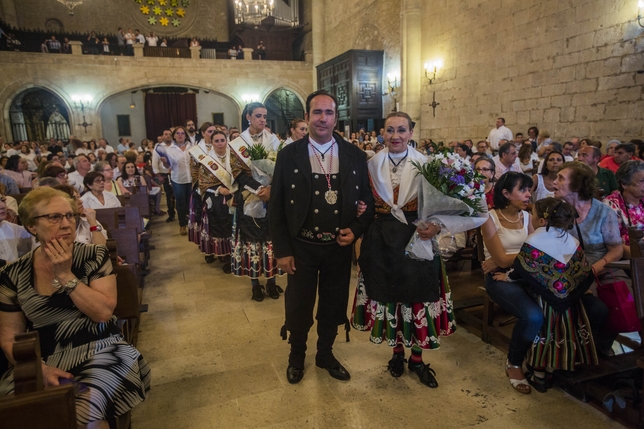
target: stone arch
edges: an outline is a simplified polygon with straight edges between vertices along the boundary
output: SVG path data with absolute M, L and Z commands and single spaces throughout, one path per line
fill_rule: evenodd
M 304 119 L 305 104 L 300 95 L 291 89 L 285 86 L 274 89 L 268 93 L 264 99 L 263 103 L 267 108 L 269 114 L 268 119 L 272 129 L 275 133 L 283 135 L 287 132 L 290 121 L 295 118 L 299 118 Z
M 44 90 L 53 94 L 58 98 L 67 112 L 67 117 L 70 126 L 70 130 L 73 134 L 74 125 L 78 119 L 77 114 L 72 107 L 74 102 L 71 99 L 71 95 L 52 82 L 40 79 L 36 79 L 28 83 L 17 82 L 4 88 L 0 93 L 0 100 L 4 100 L 2 107 L 2 114 L 3 120 L 1 126 L 4 130 L 0 129 L 0 135 L 6 136 L 6 141 L 10 141 L 15 140 L 11 126 L 11 107 L 15 99 L 24 93 L 30 90 Z

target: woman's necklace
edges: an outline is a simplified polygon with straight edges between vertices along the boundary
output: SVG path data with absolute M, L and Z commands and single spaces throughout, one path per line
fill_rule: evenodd
M 510 220 L 503 214 L 502 210 L 498 210 L 499 214 L 501 215 L 503 219 L 512 224 L 517 223 L 521 220 L 521 214 L 519 213 L 517 213 L 517 219 L 515 220 Z
M 401 163 L 405 161 L 408 155 L 408 148 L 407 150 L 404 157 L 403 157 L 396 163 L 392 158 L 390 154 L 388 154 L 388 157 L 390 161 L 393 165 L 393 169 L 392 170 L 394 174 L 397 173 L 398 169 L 398 167 Z

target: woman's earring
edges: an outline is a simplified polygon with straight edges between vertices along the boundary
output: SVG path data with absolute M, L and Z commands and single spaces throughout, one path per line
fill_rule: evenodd
M 251 125 L 251 121 L 249 119 L 248 121 L 248 125 L 250 126 Z

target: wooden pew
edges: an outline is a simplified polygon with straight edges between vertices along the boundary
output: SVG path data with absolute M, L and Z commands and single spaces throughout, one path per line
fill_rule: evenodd
M 631 352 L 600 359 L 600 366 L 578 365 L 575 372 L 555 371 L 555 377 L 559 384 L 569 393 L 587 402 L 592 400 L 601 404 L 606 395 L 613 391 L 612 384 L 618 377 L 632 380 L 636 377 L 642 377 L 642 370 L 644 366 L 644 348 L 640 347 Z M 630 259 L 631 275 L 633 283 L 633 294 L 639 319 L 644 325 L 644 256 Z M 640 427 L 644 427 L 644 406 L 637 407 L 628 399 L 626 409 L 621 409 L 615 406 L 611 414 L 601 407 L 602 411 L 613 418 L 617 418 Z
M 147 194 L 138 193 L 140 194 L 125 195 L 121 195 L 117 196 L 123 207 L 130 207 L 134 206 L 139 207 L 140 215 L 144 217 L 149 218 L 151 214 L 150 209 L 149 198 Z
M 16 336 L 13 348 L 13 353 L 16 363 L 14 371 L 15 393 L 0 399 L 0 426 L 7 429 L 77 429 L 76 418 L 74 385 L 44 387 L 41 363 L 41 355 L 39 338 L 37 330 L 27 333 Z
M 118 295 L 117 304 L 113 314 L 118 318 L 119 325 L 126 341 L 136 347 L 138 337 L 138 332 L 140 323 L 141 297 L 140 291 L 138 287 L 138 279 L 134 272 L 127 266 L 115 266 L 114 270 L 117 276 L 117 291 Z

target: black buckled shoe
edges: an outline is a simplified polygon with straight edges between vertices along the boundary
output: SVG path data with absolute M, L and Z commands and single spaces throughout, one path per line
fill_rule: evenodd
M 213 263 L 215 260 L 216 259 L 214 255 L 205 255 L 205 259 L 204 257 L 206 263 L 209 264 Z
M 388 369 L 391 375 L 397 378 L 401 376 L 404 372 L 404 364 L 406 360 L 403 355 L 394 354 L 392 358 L 388 363 Z
M 348 371 L 334 358 L 333 358 L 331 362 L 327 363 L 323 363 L 316 360 L 316 366 L 323 369 L 326 369 L 330 376 L 336 379 L 344 381 L 349 380 L 351 377 Z
M 417 374 L 421 383 L 431 388 L 437 388 L 438 386 L 437 380 L 435 378 L 436 373 L 430 366 L 429 364 L 425 364 L 421 362 L 420 364 L 414 364 L 409 361 L 408 368 L 410 372 Z
M 292 366 L 288 366 L 287 371 L 287 381 L 291 384 L 296 384 L 300 382 L 302 380 L 304 373 L 303 369 Z
M 266 287 L 268 296 L 273 299 L 279 299 L 280 295 L 280 293 L 276 284 L 274 283 L 267 283 Z
M 254 300 L 258 302 L 262 302 L 264 299 L 263 286 L 259 285 L 252 287 L 252 300 Z

